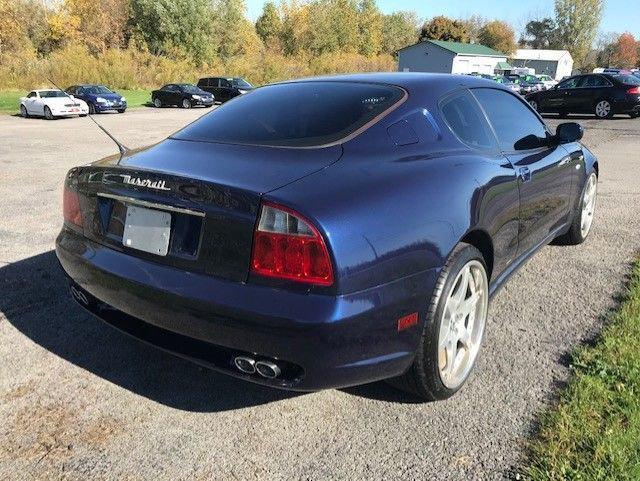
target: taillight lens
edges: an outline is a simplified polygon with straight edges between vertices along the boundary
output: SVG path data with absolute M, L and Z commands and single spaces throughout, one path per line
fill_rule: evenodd
M 636 86 L 628 89 L 627 92 L 629 94 L 640 94 L 640 87 Z
M 263 203 L 260 218 L 254 234 L 251 268 L 252 272 L 264 276 L 289 280 L 304 283 L 326 286 L 333 284 L 333 271 L 329 255 L 323 238 L 314 226 L 300 215 L 288 208 L 268 203 Z
M 78 193 L 65 186 L 63 193 L 63 216 L 65 221 L 78 226 L 82 226 L 82 215 L 80 207 L 79 198 Z

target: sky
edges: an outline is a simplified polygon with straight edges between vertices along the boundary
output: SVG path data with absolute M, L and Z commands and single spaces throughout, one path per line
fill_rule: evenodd
M 376 0 L 379 7 L 385 14 L 397 10 L 413 10 L 423 19 L 439 15 L 462 18 L 477 14 L 489 19 L 498 19 L 505 20 L 513 25 L 517 33 L 521 32 L 529 19 L 544 16 L 553 16 L 553 0 L 482 0 L 478 1 L 460 0 L 432 1 L 425 0 Z M 605 8 L 600 26 L 600 33 L 607 33 L 614 32 L 621 33 L 627 31 L 633 34 L 636 38 L 640 38 L 640 9 L 635 0 L 605 0 Z M 248 12 L 249 17 L 254 21 L 260 14 L 265 0 L 247 0 Z

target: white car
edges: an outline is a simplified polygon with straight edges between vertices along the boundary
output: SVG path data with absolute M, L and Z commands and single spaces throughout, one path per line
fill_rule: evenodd
M 545 90 L 551 89 L 552 88 L 556 85 L 557 85 L 558 81 L 557 81 L 548 75 L 544 74 L 540 75 L 536 75 L 538 79 L 543 82 Z
M 25 97 L 20 97 L 20 112 L 23 117 L 38 116 L 42 116 L 49 120 L 59 117 L 74 116 L 74 115 L 85 116 L 88 114 L 88 106 L 83 100 L 75 98 L 58 89 L 46 89 L 41 90 L 33 90 Z

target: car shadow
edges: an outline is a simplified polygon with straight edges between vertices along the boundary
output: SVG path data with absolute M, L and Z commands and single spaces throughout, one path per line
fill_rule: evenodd
M 85 311 L 72 300 L 67 290 L 67 281 L 53 251 L 45 253 L 0 267 L 0 281 L 3 287 L 0 299 L 0 308 L 9 323 L 35 343 L 69 362 L 125 389 L 162 404 L 181 410 L 199 412 L 219 412 L 265 404 L 302 395 L 297 393 L 272 389 L 243 381 L 206 369 L 142 343 L 110 327 Z
M 180 410 L 198 412 L 219 412 L 266 404 L 299 396 L 305 394 L 268 388 L 212 371 L 143 343 L 107 325 L 81 308 L 68 293 L 67 281 L 53 250 L 0 267 L 0 281 L 3 287 L 0 299 L 0 309 L 11 325 L 38 345 L 71 363 L 127 390 L 154 401 Z M 347 394 L 378 400 L 401 403 L 412 403 L 420 401 L 383 382 L 378 382 L 342 390 Z

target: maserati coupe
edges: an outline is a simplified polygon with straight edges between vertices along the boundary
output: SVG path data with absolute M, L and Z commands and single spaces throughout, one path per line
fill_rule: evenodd
M 303 391 L 350 386 L 386 379 L 426 400 L 444 399 L 454 394 L 468 379 L 481 347 L 491 297 L 522 264 L 549 242 L 579 245 L 589 234 L 594 216 L 599 165 L 593 154 L 579 142 L 584 132 L 578 123 L 563 123 L 553 134 L 526 101 L 494 81 L 465 76 L 410 73 L 387 73 L 312 78 L 263 86 L 232 100 L 155 145 L 71 169 L 65 179 L 63 208 L 64 224 L 55 244 L 58 258 L 69 278 L 72 295 L 85 309 L 124 332 L 167 351 L 228 374 L 273 387 Z

